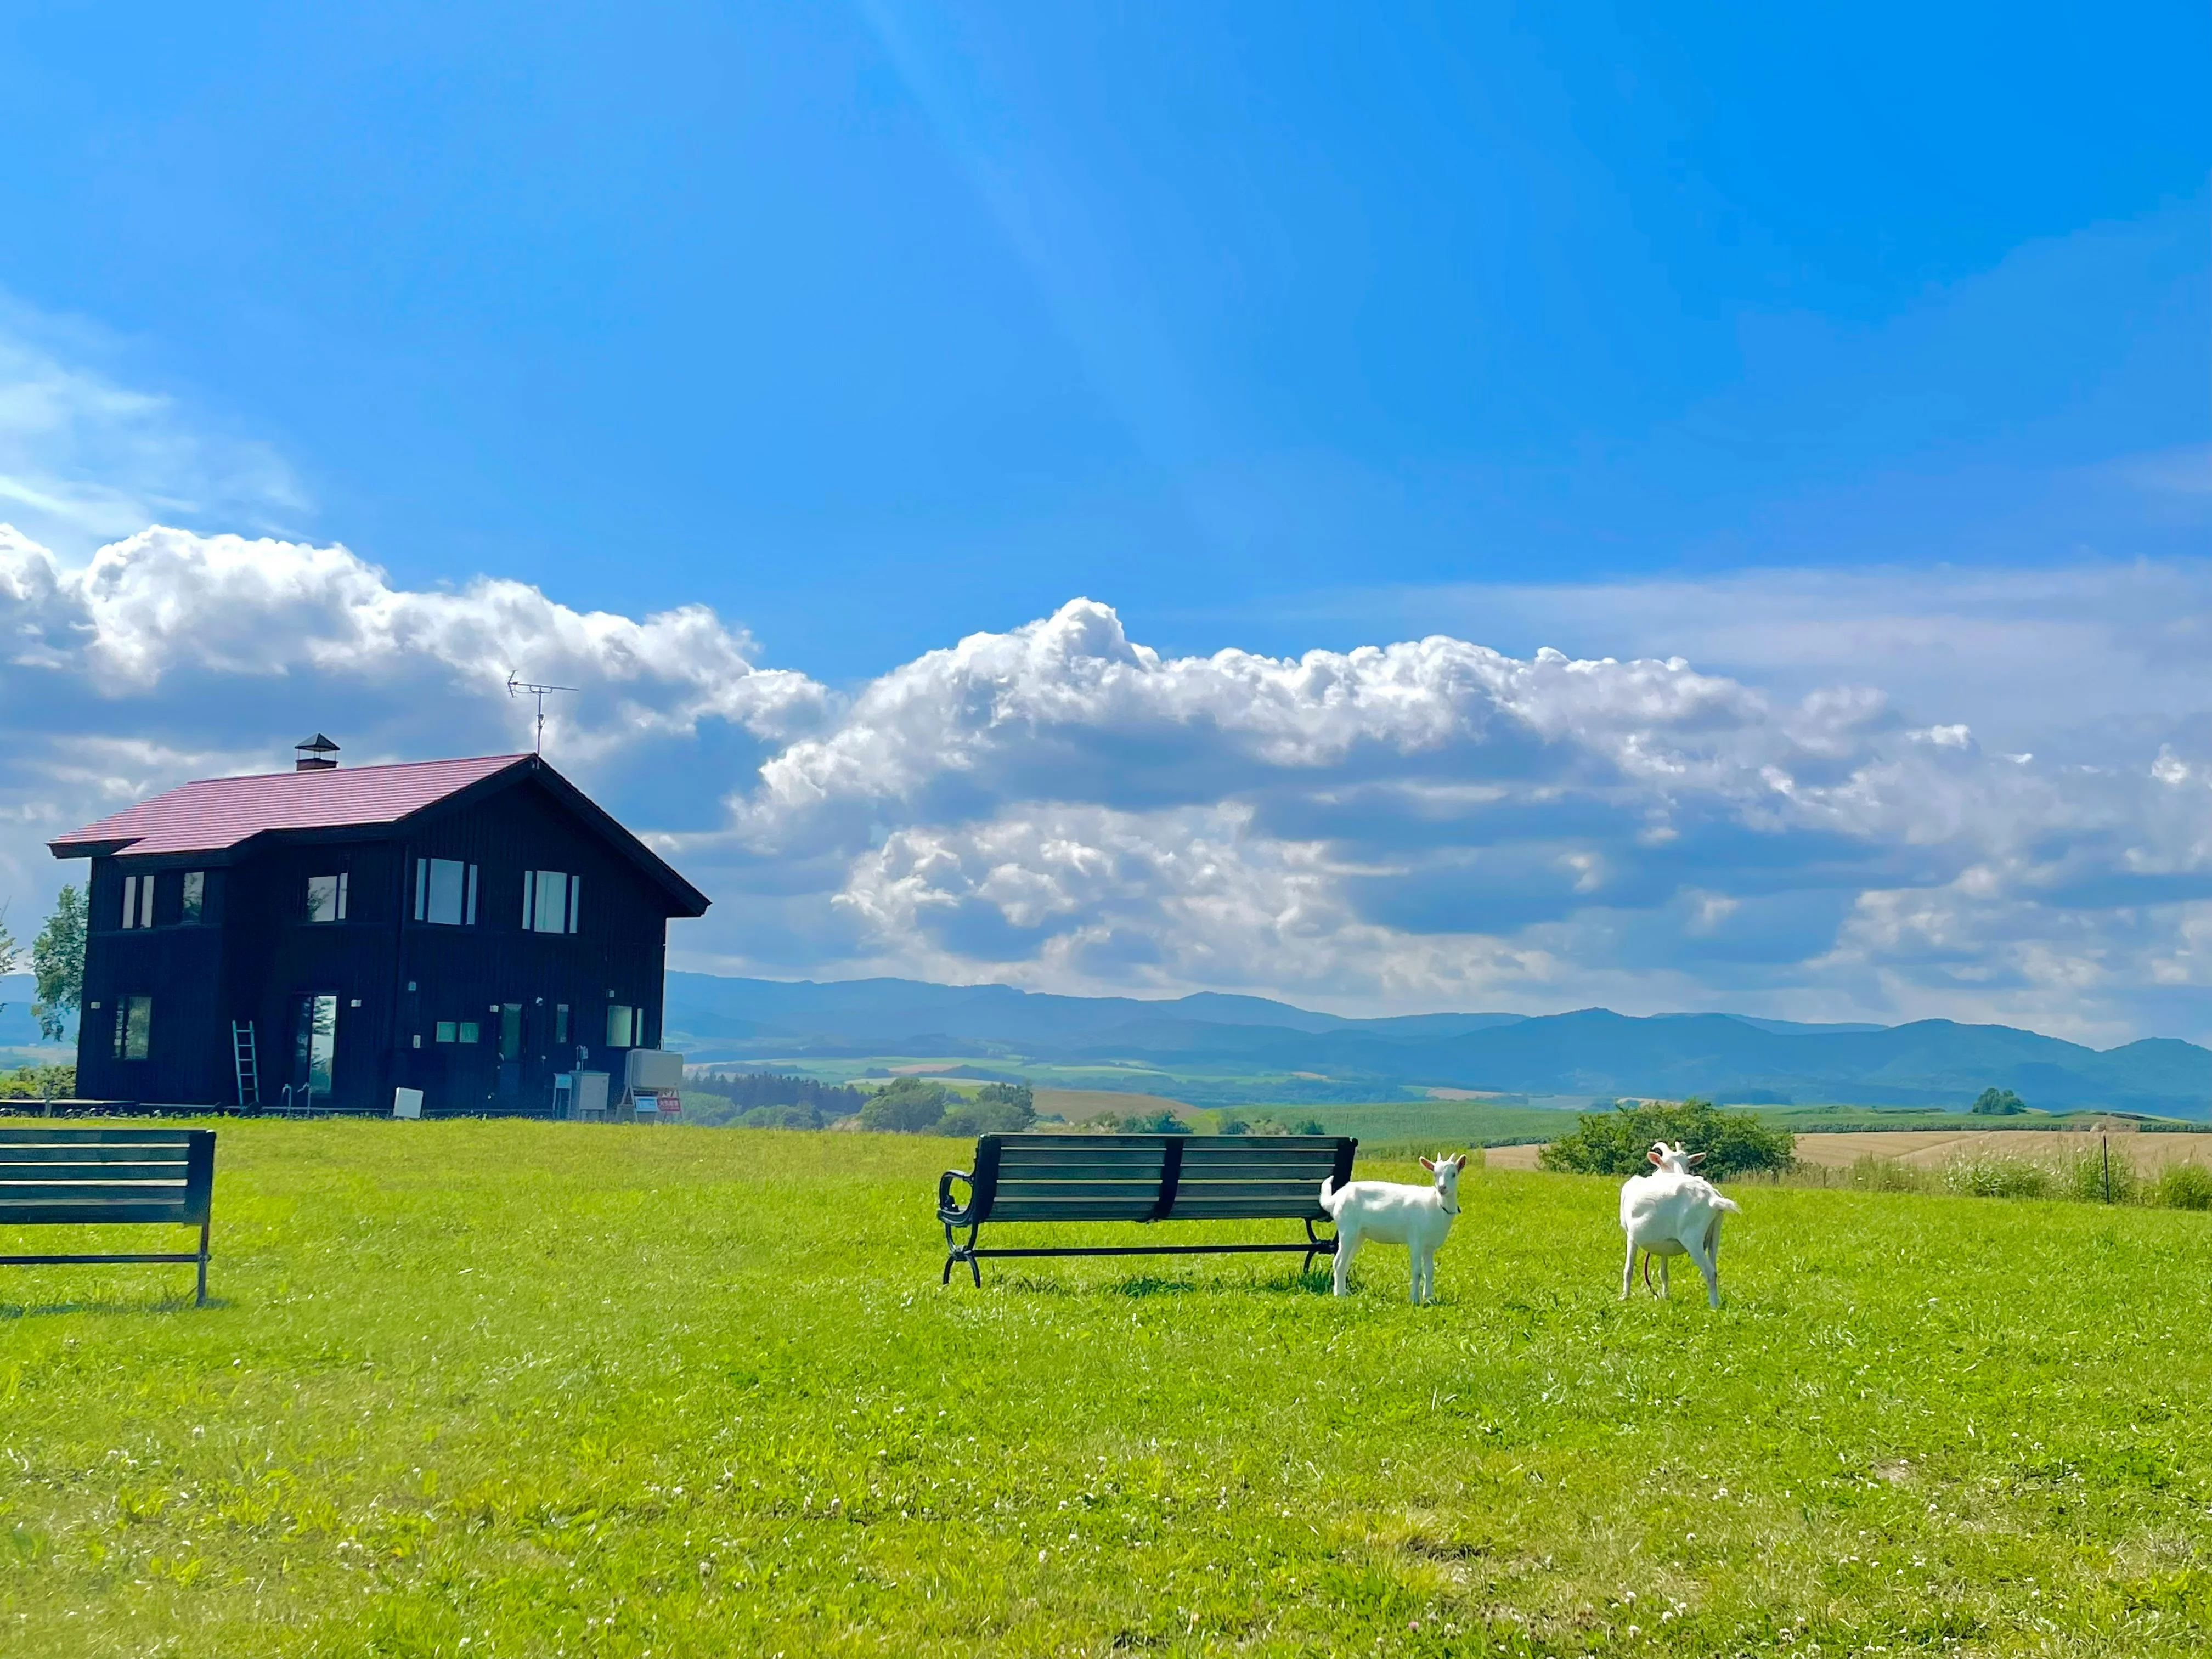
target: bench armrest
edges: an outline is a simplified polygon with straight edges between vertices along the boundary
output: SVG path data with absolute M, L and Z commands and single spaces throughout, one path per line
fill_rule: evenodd
M 970 1212 L 974 1207 L 975 1188 L 974 1176 L 969 1171 L 947 1170 L 940 1175 L 938 1202 L 939 1219 L 946 1224 L 957 1226 L 970 1224 Z M 955 1182 L 967 1184 L 969 1188 L 968 1202 L 956 1208 L 951 1189 Z

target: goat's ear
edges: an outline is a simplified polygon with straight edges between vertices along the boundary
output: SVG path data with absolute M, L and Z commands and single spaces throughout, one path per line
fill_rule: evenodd
M 1706 1155 L 1704 1152 L 1689 1155 L 1687 1161 L 1692 1164 L 1703 1162 Z
M 1463 1153 L 1455 1158 L 1455 1165 L 1456 1170 L 1463 1172 L 1468 1162 L 1468 1155 Z
M 1426 1158 L 1423 1158 L 1419 1160 L 1424 1169 L 1433 1172 L 1437 1167 L 1434 1162 Z
M 1662 1154 L 1655 1148 L 1647 1153 L 1647 1162 L 1656 1165 L 1659 1164 L 1662 1160 Z

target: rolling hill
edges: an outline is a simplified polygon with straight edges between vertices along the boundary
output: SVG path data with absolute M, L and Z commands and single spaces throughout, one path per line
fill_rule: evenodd
M 822 983 L 769 981 L 671 973 L 665 1019 L 671 1041 L 704 1060 L 738 1061 L 908 1055 L 987 1059 L 997 1064 L 1127 1072 L 1130 1089 L 1161 1090 L 1163 1078 L 1186 1080 L 1185 1097 L 1211 1100 L 1397 1099 L 1433 1087 L 1584 1097 L 1704 1095 L 1754 1104 L 1829 1102 L 1962 1109 L 1985 1087 L 2009 1088 L 2039 1109 L 2095 1109 L 2212 1119 L 2212 1051 L 2175 1039 L 2146 1039 L 2104 1051 L 2015 1028 L 1932 1020 L 1899 1025 L 1810 1024 L 1717 1013 L 1627 1017 L 1599 1008 L 1538 1017 L 1481 1012 L 1354 1020 L 1260 998 L 1206 994 L 1173 1000 L 1062 997 L 997 986 L 952 987 L 891 979 Z

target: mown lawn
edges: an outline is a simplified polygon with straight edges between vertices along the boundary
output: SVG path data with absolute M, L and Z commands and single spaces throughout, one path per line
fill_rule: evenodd
M 2196 1653 L 2212 1620 L 2212 1217 L 2075 1204 L 1753 1188 L 1729 1228 L 1719 1315 L 1677 1278 L 1674 1301 L 1620 1304 L 1613 1183 L 1535 1174 L 1468 1175 L 1466 1212 L 1440 1263 L 1441 1306 L 1406 1306 L 1403 1253 L 1370 1248 L 1356 1298 L 1338 1303 L 1271 1258 L 1028 1263 L 942 1291 L 930 1200 L 948 1143 L 872 1136 L 514 1124 L 227 1123 L 222 1127 L 213 1308 L 193 1310 L 184 1268 L 0 1269 L 0 1654 L 34 1655 L 1348 1653 Z

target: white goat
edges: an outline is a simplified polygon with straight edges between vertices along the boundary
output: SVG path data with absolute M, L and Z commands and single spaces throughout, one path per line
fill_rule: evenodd
M 1658 1295 L 1667 1294 L 1667 1263 L 1673 1255 L 1688 1254 L 1705 1278 L 1711 1307 L 1719 1307 L 1717 1253 L 1722 1215 L 1741 1208 L 1690 1169 L 1705 1155 L 1687 1153 L 1680 1143 L 1672 1147 L 1660 1140 L 1646 1153 L 1653 1171 L 1628 1179 L 1621 1192 L 1620 1215 L 1627 1242 L 1621 1296 L 1629 1297 L 1639 1251 L 1644 1252 L 1644 1279 L 1649 1289 L 1650 1257 L 1659 1257 L 1662 1278 Z
M 1339 1297 L 1350 1294 L 1349 1278 L 1354 1255 L 1365 1239 L 1407 1245 L 1411 1260 L 1411 1300 L 1418 1305 L 1433 1299 L 1435 1255 L 1445 1242 L 1454 1218 L 1459 1213 L 1458 1178 L 1468 1160 L 1462 1156 L 1420 1162 L 1435 1177 L 1429 1187 L 1373 1182 L 1353 1182 L 1332 1192 L 1328 1178 L 1322 1182 L 1320 1205 L 1337 1223 L 1334 1289 Z

